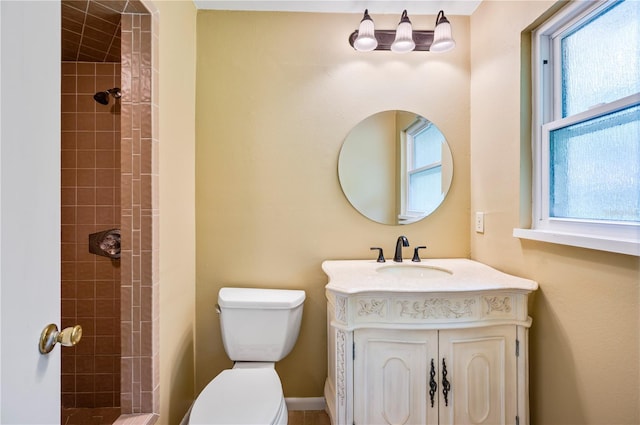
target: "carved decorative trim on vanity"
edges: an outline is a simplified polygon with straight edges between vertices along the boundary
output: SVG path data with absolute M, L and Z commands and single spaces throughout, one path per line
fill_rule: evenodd
M 453 318 L 472 317 L 473 315 L 472 305 L 477 301 L 471 298 L 460 300 L 453 300 L 445 298 L 429 298 L 422 301 L 399 300 L 398 302 L 401 306 L 400 317 L 409 317 L 417 319 L 429 319 L 427 318 L 438 319 L 445 318 L 449 319 Z
M 346 336 L 345 332 L 341 330 L 337 330 L 336 333 L 337 365 L 336 377 L 337 381 L 337 394 L 341 405 L 344 404 L 345 398 L 345 371 L 346 367 L 345 363 L 346 359 L 346 353 L 345 349 L 346 341 Z
M 489 295 L 474 294 L 443 296 L 434 295 L 429 297 L 421 295 L 343 297 L 336 297 L 336 312 L 338 321 L 344 323 L 351 321 L 358 324 L 385 323 L 415 323 L 422 320 L 436 320 L 440 323 L 447 321 L 453 323 L 484 318 L 506 320 L 527 320 L 526 295 L 497 293 Z M 352 309 L 352 316 L 348 314 L 348 309 Z
M 360 306 L 358 312 L 359 317 L 365 315 L 367 316 L 376 314 L 380 317 L 384 317 L 387 304 L 387 299 L 373 299 L 367 300 L 361 299 L 358 302 Z
M 505 313 L 509 313 L 512 311 L 511 302 L 511 297 L 498 297 L 500 296 L 486 297 L 485 295 L 484 300 L 486 302 L 487 306 L 486 314 L 490 314 L 494 311 Z
M 342 296 L 335 296 L 335 316 L 337 321 L 343 322 L 347 322 L 347 298 Z

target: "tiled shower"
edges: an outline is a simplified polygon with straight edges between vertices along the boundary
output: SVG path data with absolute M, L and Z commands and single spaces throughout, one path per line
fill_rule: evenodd
M 98 0 L 62 0 L 61 161 L 61 247 L 62 255 L 61 298 L 62 326 L 83 326 L 83 339 L 74 347 L 66 347 L 62 352 L 62 424 L 78 423 L 109 424 L 121 414 L 138 414 L 157 415 L 158 409 L 158 256 L 157 232 L 158 214 L 157 130 L 153 119 L 157 114 L 157 103 L 152 99 L 153 81 L 157 81 L 157 55 L 152 54 L 157 46 L 157 19 L 139 1 L 113 2 Z M 121 229 L 121 258 L 114 259 L 89 253 L 89 234 L 115 228 Z M 94 101 L 94 94 L 118 87 L 122 92 L 120 99 L 109 96 L 108 106 Z
M 116 409 L 119 415 L 120 397 L 120 260 L 91 254 L 88 249 L 88 235 L 102 230 L 120 227 L 120 103 L 112 101 L 109 105 L 98 104 L 93 98 L 94 93 L 120 86 L 120 63 L 62 62 L 61 177 L 61 254 L 62 262 L 61 299 L 62 327 L 81 325 L 83 329 L 82 343 L 63 351 L 62 360 L 62 405 L 66 408 L 106 407 Z

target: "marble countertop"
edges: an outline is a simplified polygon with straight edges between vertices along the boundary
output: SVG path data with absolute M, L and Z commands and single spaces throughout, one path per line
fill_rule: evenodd
M 322 263 L 322 269 L 330 279 L 325 289 L 346 294 L 353 294 L 361 292 L 469 292 L 493 290 L 514 290 L 526 292 L 531 292 L 538 288 L 537 282 L 504 273 L 482 263 L 467 259 L 454 258 L 450 259 L 424 259 L 420 262 L 414 262 L 405 259 L 401 264 L 390 261 L 383 263 L 378 263 L 374 260 L 327 260 Z M 423 275 L 417 267 L 428 268 Z M 378 270 L 389 267 L 395 268 L 382 272 Z M 399 270 L 400 266 L 411 270 Z

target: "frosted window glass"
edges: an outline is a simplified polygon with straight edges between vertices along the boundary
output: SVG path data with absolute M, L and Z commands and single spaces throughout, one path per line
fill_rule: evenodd
M 442 148 L 442 144 L 444 141 L 444 136 L 434 125 L 430 125 L 421 132 L 414 136 L 413 149 L 413 169 L 432 164 L 441 162 Z
M 613 101 L 640 91 L 640 1 L 627 1 L 616 3 L 561 39 L 562 69 L 562 116 L 566 117 L 586 110 L 596 105 Z
M 441 166 L 439 166 L 416 173 L 410 175 L 409 198 L 408 207 L 410 211 L 429 213 L 433 210 L 434 206 L 438 206 L 442 202 L 443 198 L 441 180 Z
M 617 112 L 559 129 L 550 131 L 550 216 L 589 219 L 624 221 L 640 221 L 640 106 L 637 105 Z

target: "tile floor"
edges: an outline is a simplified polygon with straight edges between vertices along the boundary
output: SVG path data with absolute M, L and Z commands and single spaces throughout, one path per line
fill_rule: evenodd
M 325 411 L 321 410 L 315 411 L 288 411 L 288 425 L 331 425 L 331 423 L 328 415 Z
M 62 408 L 61 423 L 63 425 L 111 425 L 120 415 L 120 408 Z
M 113 424 L 120 414 L 120 409 L 108 408 L 84 409 L 77 408 L 73 409 L 63 409 L 61 425 L 109 425 Z M 325 411 L 321 410 L 315 411 L 288 411 L 288 425 L 331 425 L 328 415 Z

